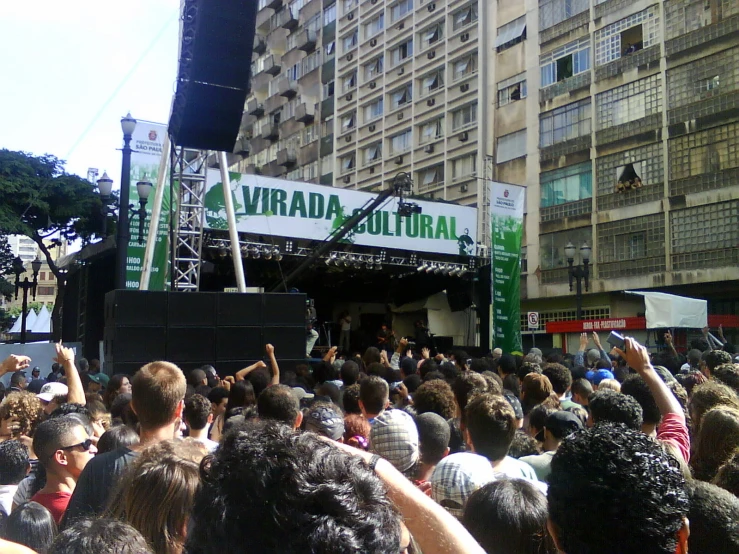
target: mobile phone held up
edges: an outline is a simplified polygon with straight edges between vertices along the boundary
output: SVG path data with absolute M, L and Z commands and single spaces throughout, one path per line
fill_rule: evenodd
M 625 341 L 623 336 L 615 331 L 611 331 L 607 339 L 607 341 L 612 347 L 616 347 L 624 351 L 625 345 Z

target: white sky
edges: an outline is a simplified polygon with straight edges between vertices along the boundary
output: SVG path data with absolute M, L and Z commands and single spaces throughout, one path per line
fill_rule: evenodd
M 0 148 L 28 151 L 36 155 L 49 153 L 67 161 L 66 171 L 86 177 L 89 166 L 108 171 L 117 188 L 120 182 L 122 134 L 119 119 L 129 111 L 137 119 L 167 123 L 177 72 L 179 0 L 65 0 L 1 0 L 0 8 Z M 147 49 L 150 50 L 134 70 L 135 65 Z

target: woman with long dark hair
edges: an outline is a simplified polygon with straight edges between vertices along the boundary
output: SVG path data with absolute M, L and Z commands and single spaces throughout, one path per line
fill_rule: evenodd
M 5 521 L 3 535 L 5 539 L 28 547 L 40 554 L 46 554 L 57 533 L 57 526 L 49 510 L 40 504 L 32 501 L 22 504 L 12 511 Z

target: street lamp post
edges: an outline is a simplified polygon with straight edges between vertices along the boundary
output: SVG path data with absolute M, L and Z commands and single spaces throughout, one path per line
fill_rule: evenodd
M 126 289 L 126 276 L 128 245 L 130 240 L 129 215 L 130 190 L 131 150 L 131 140 L 137 122 L 129 113 L 121 121 L 121 127 L 123 132 L 124 142 L 122 153 L 122 166 L 120 199 L 116 240 L 116 251 L 117 255 L 115 289 Z
M 15 282 L 15 298 L 17 301 L 19 290 L 23 289 L 23 294 L 21 320 L 21 344 L 25 344 L 27 337 L 27 322 L 28 300 L 28 295 L 29 289 L 32 293 L 33 300 L 35 300 L 38 281 L 38 276 L 42 263 L 40 259 L 36 258 L 31 264 L 33 275 L 33 281 L 30 282 L 27 275 L 22 282 L 19 277 L 25 272 L 24 264 L 20 257 L 16 257 L 13 262 L 13 271 L 16 277 Z
M 582 265 L 574 265 L 574 259 L 576 252 L 576 247 L 569 241 L 565 248 L 565 253 L 569 266 L 568 270 L 569 276 L 569 290 L 573 291 L 573 280 L 576 280 L 576 320 L 582 320 L 582 281 L 584 281 L 586 293 L 589 288 L 589 264 L 592 251 L 591 247 L 585 242 L 583 244 L 580 249 L 580 253 L 582 261 Z

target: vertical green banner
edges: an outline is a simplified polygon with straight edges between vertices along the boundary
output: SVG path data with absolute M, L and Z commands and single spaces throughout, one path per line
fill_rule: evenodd
M 523 220 L 525 196 L 525 187 L 495 182 L 491 182 L 491 245 L 492 249 L 491 278 L 491 285 L 493 336 L 494 347 L 501 348 L 504 353 L 521 352 L 522 348 L 520 324 L 520 258 L 523 229 Z
M 163 142 L 167 131 L 166 125 L 142 121 L 138 121 L 132 139 L 131 180 L 130 201 L 135 209 L 139 209 L 139 197 L 136 184 L 140 181 L 150 181 L 153 186 L 146 207 L 147 214 L 143 231 L 142 241 L 138 242 L 139 216 L 134 214 L 130 219 L 130 240 L 127 251 L 126 289 L 139 289 L 145 254 L 146 243 L 151 222 L 151 214 L 155 196 Z M 159 220 L 156 224 L 158 228 L 148 290 L 164 291 L 168 284 L 166 276 L 169 260 L 169 241 L 170 193 L 169 180 L 166 176 L 162 184 L 164 188 L 162 206 Z

